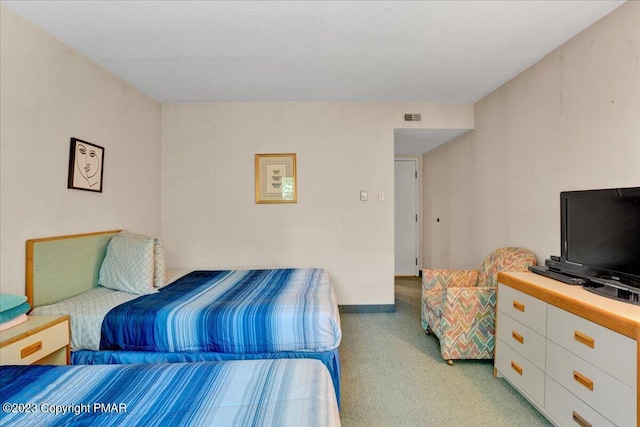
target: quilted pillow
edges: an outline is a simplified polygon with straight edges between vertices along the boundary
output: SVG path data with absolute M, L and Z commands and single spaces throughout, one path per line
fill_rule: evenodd
M 164 248 L 162 244 L 161 239 L 156 237 L 154 240 L 154 268 L 153 287 L 160 288 L 166 285 L 165 272 L 165 261 Z M 134 233 L 124 230 L 117 235 L 124 237 L 134 238 L 146 241 L 153 237 Z
M 164 252 L 164 248 L 160 239 L 158 238 L 154 238 L 154 287 L 160 288 L 166 285 L 165 259 Z
M 126 233 L 120 233 L 111 239 L 107 247 L 107 252 L 100 269 L 99 276 L 99 284 L 104 287 L 136 294 L 148 294 L 157 292 L 153 285 L 154 275 L 154 238 L 143 238 L 138 236 L 131 236 Z

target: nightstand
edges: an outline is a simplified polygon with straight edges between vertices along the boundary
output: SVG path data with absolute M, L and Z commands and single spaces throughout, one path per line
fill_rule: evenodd
M 29 316 L 27 321 L 19 325 L 0 332 L 0 365 L 27 365 L 34 364 L 65 365 L 69 364 L 70 352 L 70 321 L 69 316 Z

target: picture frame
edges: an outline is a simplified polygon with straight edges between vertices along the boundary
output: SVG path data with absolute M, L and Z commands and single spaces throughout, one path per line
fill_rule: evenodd
M 257 204 L 282 203 L 297 203 L 297 176 L 296 165 L 297 161 L 295 153 L 280 153 L 276 154 L 255 154 L 255 196 Z
M 104 148 L 95 144 L 75 138 L 71 138 L 70 143 L 70 150 L 67 188 L 96 192 L 102 192 L 102 186 L 104 166 Z

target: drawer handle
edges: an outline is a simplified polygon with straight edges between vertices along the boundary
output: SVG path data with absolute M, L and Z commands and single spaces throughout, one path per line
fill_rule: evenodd
M 523 312 L 525 311 L 525 306 L 524 304 L 514 300 L 513 303 L 513 307 L 517 310 Z
M 524 340 L 524 337 L 515 331 L 512 331 L 512 338 L 517 341 L 521 344 L 523 344 Z
M 591 391 L 593 391 L 594 387 L 594 382 L 585 376 L 574 370 L 573 373 L 573 379 L 580 384 Z
M 576 330 L 575 332 L 574 330 L 574 339 L 579 342 L 593 349 L 595 346 L 595 342 L 594 338 L 591 337 Z
M 513 361 L 511 361 L 511 368 L 515 371 L 520 375 L 522 376 L 523 372 L 523 371 L 522 367 L 518 365 L 518 364 Z
M 42 341 L 39 341 L 22 349 L 21 350 L 21 358 L 25 358 L 41 350 L 42 350 Z
M 574 411 L 572 411 L 572 418 L 576 423 L 582 427 L 592 427 L 592 424 L 590 423 L 584 418 Z

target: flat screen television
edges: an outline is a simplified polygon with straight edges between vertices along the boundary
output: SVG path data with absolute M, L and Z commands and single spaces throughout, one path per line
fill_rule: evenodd
M 559 268 L 562 273 L 583 278 L 600 285 L 593 286 L 620 289 L 628 289 L 637 295 L 640 285 L 640 187 L 561 192 L 561 254 Z M 602 289 L 600 293 L 612 292 L 611 289 Z

